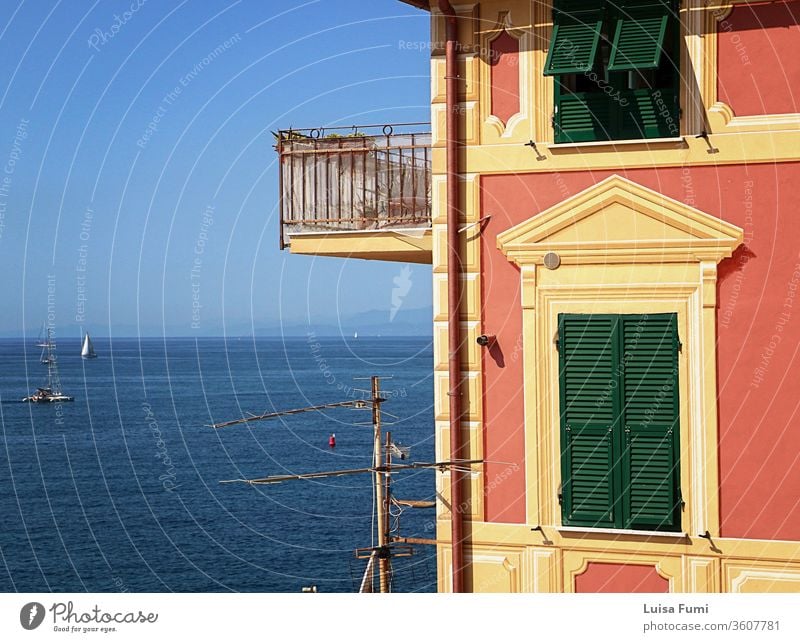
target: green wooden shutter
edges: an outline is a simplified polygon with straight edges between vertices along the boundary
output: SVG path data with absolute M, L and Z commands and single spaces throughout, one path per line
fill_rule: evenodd
M 668 21 L 671 9 L 667 3 L 655 1 L 643 6 L 629 2 L 619 7 L 615 14 L 612 45 L 608 69 L 610 71 L 620 71 L 653 69 L 658 67 L 662 56 Z
M 613 391 L 614 365 L 617 350 L 613 337 L 615 321 L 611 316 L 563 315 L 559 315 L 559 340 L 562 458 L 563 524 L 611 527 L 615 525 L 614 443 L 613 426 L 616 414 Z
M 654 426 L 627 424 L 626 429 L 626 447 L 623 457 L 623 486 L 627 486 L 627 492 L 624 496 L 624 521 L 628 528 L 651 530 L 680 530 L 680 498 L 678 493 L 677 474 L 678 470 L 677 429 L 666 429 L 662 426 Z
M 627 528 L 654 530 L 680 530 L 679 453 L 678 343 L 676 314 L 660 315 L 624 316 L 621 321 L 623 379 L 622 390 L 622 409 L 625 443 L 622 459 L 622 499 L 623 522 Z
M 619 107 L 620 138 L 629 139 L 668 137 L 678 137 L 680 133 L 680 117 L 677 91 L 670 89 L 656 90 L 640 89 L 622 92 L 622 96 L 626 101 L 625 105 Z
M 580 73 L 591 70 L 595 62 L 603 19 L 603 3 L 598 0 L 563 0 L 556 4 L 553 13 L 554 26 L 543 75 L 555 75 L 573 73 Z
M 556 101 L 555 114 L 555 142 L 560 143 L 608 140 L 613 138 L 616 131 L 613 118 L 611 102 L 604 93 L 594 94 L 588 93 L 570 94 L 559 88 Z

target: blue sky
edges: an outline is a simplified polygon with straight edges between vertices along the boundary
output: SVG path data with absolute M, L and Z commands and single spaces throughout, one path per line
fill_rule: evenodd
M 394 0 L 278 0 L 192 0 L 52 1 L 4 2 L 0 24 L 0 262 L 3 278 L 0 335 L 34 333 L 48 313 L 48 293 L 62 336 L 83 325 L 97 334 L 222 334 L 228 327 L 343 317 L 373 309 L 390 310 L 393 281 L 401 272 L 402 264 L 292 256 L 277 249 L 277 167 L 271 131 L 279 128 L 429 120 L 429 52 L 405 46 L 405 42 L 428 42 L 428 15 Z M 411 309 L 430 305 L 430 268 L 412 265 L 410 289 L 403 304 Z M 192 268 L 198 242 L 204 245 L 194 296 L 200 305 L 200 330 L 192 330 Z

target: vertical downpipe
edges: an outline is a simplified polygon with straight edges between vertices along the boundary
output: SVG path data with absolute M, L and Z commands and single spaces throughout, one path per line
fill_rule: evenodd
M 446 26 L 446 130 L 447 194 L 447 269 L 448 291 L 448 333 L 450 461 L 462 459 L 461 428 L 462 409 L 460 348 L 462 341 L 460 327 L 460 305 L 462 296 L 461 277 L 461 261 L 458 229 L 459 225 L 458 142 L 458 83 L 457 50 L 458 39 L 456 14 L 449 0 L 439 0 L 439 9 L 444 14 Z M 463 577 L 464 573 L 463 536 L 462 474 L 458 465 L 450 464 L 451 496 L 452 592 L 457 593 L 464 592 Z

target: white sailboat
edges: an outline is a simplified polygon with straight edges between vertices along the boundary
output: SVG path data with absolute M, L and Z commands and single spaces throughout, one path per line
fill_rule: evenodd
M 43 322 L 42 327 L 39 333 L 37 340 L 36 346 L 38 347 L 47 348 L 48 332 L 45 322 Z
M 85 335 L 84 340 L 82 345 L 81 356 L 82 358 L 87 359 L 96 358 L 97 356 L 94 350 L 92 342 L 88 333 L 88 331 Z
M 36 392 L 24 398 L 22 402 L 39 403 L 52 403 L 73 401 L 74 398 L 63 393 L 57 367 L 57 360 L 55 354 L 55 346 L 50 328 L 47 328 L 46 337 L 44 344 L 44 352 L 47 355 L 40 360 L 48 366 L 47 384 L 37 388 Z
M 353 337 L 355 339 L 359 338 L 358 337 L 358 333 L 359 332 L 355 331 Z

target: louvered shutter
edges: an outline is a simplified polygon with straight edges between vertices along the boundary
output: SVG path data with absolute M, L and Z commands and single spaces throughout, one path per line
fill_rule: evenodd
M 545 65 L 544 75 L 555 75 L 573 73 L 580 73 L 591 70 L 595 62 L 603 19 L 603 2 L 596 0 L 563 0 L 554 6 L 553 17 L 554 25 L 549 49 Z
M 620 71 L 653 69 L 658 67 L 662 56 L 668 21 L 671 9 L 670 4 L 656 0 L 646 4 L 626 2 L 615 11 L 612 46 L 608 67 L 609 71 Z
M 676 314 L 658 315 L 626 316 L 621 319 L 622 359 L 623 368 L 622 409 L 625 443 L 622 459 L 622 490 L 623 522 L 627 528 L 654 530 L 680 530 L 679 453 L 678 337 Z
M 614 440 L 613 427 L 615 415 L 612 384 L 616 348 L 613 340 L 614 318 L 609 316 L 559 315 L 559 339 L 562 457 L 562 484 L 563 524 L 568 525 L 585 525 L 610 528 L 615 524 L 614 461 Z
M 625 106 L 619 108 L 620 120 L 619 137 L 629 139 L 667 137 L 678 137 L 680 129 L 680 120 L 678 96 L 676 91 L 671 89 L 655 90 L 629 90 L 621 94 L 626 100 Z
M 605 94 L 584 93 L 580 94 L 565 94 L 561 89 L 556 101 L 555 116 L 555 142 L 560 143 L 606 140 L 612 139 L 615 132 L 614 119 L 612 113 L 612 103 Z

